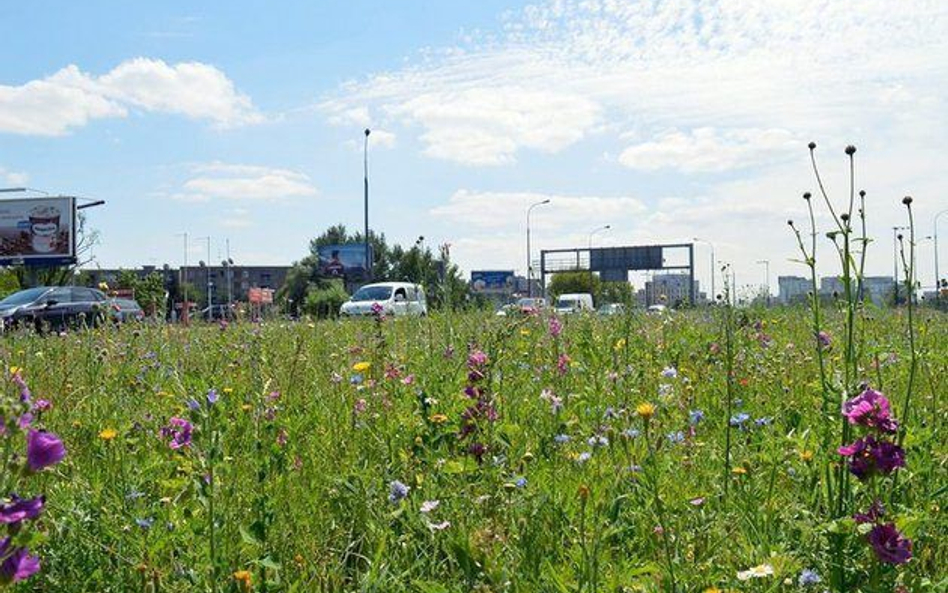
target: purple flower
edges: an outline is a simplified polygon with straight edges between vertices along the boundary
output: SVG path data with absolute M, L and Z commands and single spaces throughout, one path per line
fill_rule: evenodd
M 804 569 L 800 574 L 798 580 L 798 584 L 802 587 L 806 587 L 820 583 L 822 579 L 814 570 L 810 569 Z
M 691 425 L 696 425 L 703 420 L 705 415 L 703 411 L 699 410 L 694 410 L 689 412 L 689 421 Z
M 559 336 L 562 332 L 562 324 L 558 317 L 552 316 L 549 321 L 549 335 L 555 338 Z
M 169 447 L 174 450 L 190 446 L 192 437 L 192 426 L 190 422 L 185 419 L 178 417 L 170 418 L 168 426 L 161 429 L 161 436 L 169 440 Z
M 676 368 L 670 366 L 664 368 L 661 374 L 664 378 L 669 378 L 673 379 L 678 377 L 678 372 Z
M 892 433 L 897 432 L 898 424 L 891 416 L 890 403 L 884 395 L 871 389 L 866 389 L 863 393 L 845 402 L 843 406 L 843 414 L 848 420 L 850 424 L 875 428 L 883 432 Z
M 857 513 L 853 515 L 853 518 L 857 524 L 868 523 L 875 523 L 885 514 L 885 510 L 881 502 L 877 499 L 872 504 L 866 513 Z
M 208 391 L 206 398 L 209 404 L 209 405 L 213 405 L 217 402 L 219 397 L 218 392 L 214 389 Z
M 829 348 L 832 344 L 832 340 L 830 336 L 827 332 L 823 331 L 819 331 L 816 336 L 819 345 L 821 349 Z
M 52 403 L 48 400 L 44 399 L 38 399 L 34 405 L 33 410 L 39 412 L 49 411 L 52 407 Z
M 28 520 L 36 518 L 43 510 L 45 501 L 45 497 L 41 496 L 31 499 L 22 499 L 13 494 L 9 503 L 0 505 L 0 524 L 16 524 L 24 520 Z
M 200 405 L 198 401 L 193 398 L 190 398 L 187 402 L 187 404 L 188 408 L 192 411 L 196 411 L 200 409 Z
M 40 568 L 39 558 L 35 556 L 30 556 L 27 548 L 15 548 L 11 550 L 11 538 L 7 537 L 0 541 L 0 558 L 5 558 L 0 566 L 0 584 L 5 584 L 25 580 L 37 572 Z
M 488 362 L 488 358 L 487 354 L 482 351 L 478 349 L 473 349 L 470 353 L 468 357 L 468 367 L 474 368 L 483 367 Z
M 27 466 L 31 471 L 35 472 L 58 463 L 65 457 L 66 451 L 62 441 L 53 433 L 42 431 L 30 430 L 27 437 Z
M 884 475 L 889 474 L 897 468 L 905 466 L 904 453 L 902 448 L 888 441 L 877 441 L 873 435 L 868 435 L 847 446 L 843 446 L 838 449 L 839 454 L 849 458 L 849 471 L 862 480 L 876 471 Z
M 25 430 L 29 428 L 32 424 L 34 417 L 32 413 L 27 412 L 20 416 L 17 421 L 18 426 L 20 430 Z
M 141 518 L 135 520 L 136 525 L 143 529 L 147 530 L 152 526 L 154 522 L 154 518 Z
M 564 444 L 570 441 L 570 436 L 566 434 L 559 434 L 555 436 L 554 437 L 554 442 L 558 444 Z
M 912 556 L 912 542 L 903 536 L 891 522 L 883 525 L 877 525 L 869 532 L 868 539 L 879 561 L 891 564 L 902 564 L 908 561 Z
M 407 497 L 411 488 L 398 480 L 395 480 L 390 483 L 390 488 L 389 501 L 394 504 L 399 502 Z
M 522 476 L 515 481 L 515 485 L 519 488 L 521 488 L 521 489 L 526 487 L 528 482 L 526 478 Z
M 730 418 L 730 425 L 733 427 L 742 427 L 750 418 L 749 414 L 741 412 Z
M 681 430 L 676 432 L 671 432 L 666 435 L 667 439 L 672 443 L 682 443 L 685 439 L 685 435 Z

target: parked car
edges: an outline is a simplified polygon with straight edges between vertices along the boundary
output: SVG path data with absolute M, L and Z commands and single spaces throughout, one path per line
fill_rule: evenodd
M 624 313 L 625 309 L 624 305 L 621 303 L 608 303 L 600 306 L 597 312 L 601 315 L 608 316 L 616 315 L 620 315 Z
M 547 307 L 546 299 L 542 297 L 524 297 L 517 300 L 517 305 L 522 313 L 534 313 Z
M 647 313 L 654 314 L 663 314 L 669 311 L 668 307 L 662 304 L 655 304 L 647 307 Z
M 568 314 L 582 312 L 589 312 L 594 311 L 592 294 L 586 293 L 570 293 L 560 295 L 557 300 L 555 308 L 556 312 L 560 314 Z
M 374 308 L 380 307 L 382 314 L 392 316 L 422 316 L 427 315 L 427 306 L 425 292 L 421 285 L 403 282 L 386 282 L 365 285 L 358 290 L 340 308 L 340 316 L 366 316 L 375 314 Z
M 111 314 L 112 320 L 118 323 L 122 323 L 130 321 L 142 321 L 145 317 L 144 311 L 136 301 L 132 299 L 118 298 L 113 298 L 110 302 Z
M 13 294 L 0 301 L 0 325 L 4 328 L 29 325 L 41 330 L 47 327 L 58 330 L 70 326 L 97 326 L 105 320 L 109 305 L 107 296 L 101 291 L 87 287 L 66 286 L 62 287 L 39 287 L 23 290 Z
M 205 307 L 199 312 L 200 318 L 209 321 L 222 320 L 233 321 L 235 318 L 235 308 L 233 305 L 223 304 L 216 304 L 209 307 Z

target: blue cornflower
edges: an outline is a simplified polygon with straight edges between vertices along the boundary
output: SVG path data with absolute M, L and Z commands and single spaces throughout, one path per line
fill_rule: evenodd
M 390 488 L 389 501 L 394 504 L 406 498 L 411 488 L 398 480 L 395 480 L 390 483 Z
M 604 418 L 607 419 L 612 419 L 617 418 L 618 415 L 613 407 L 609 406 L 611 407 L 607 407 L 604 413 Z
M 522 476 L 515 481 L 516 486 L 519 488 L 525 488 L 527 484 L 528 483 L 526 478 Z
M 210 405 L 214 405 L 218 400 L 218 392 L 214 389 L 210 389 L 207 394 L 207 400 Z
M 603 447 L 608 446 L 609 442 L 608 438 L 602 435 L 594 435 L 587 440 L 587 444 L 592 447 Z
M 672 443 L 680 443 L 685 441 L 685 435 L 681 430 L 676 432 L 672 432 L 666 435 L 668 440 Z
M 149 518 L 143 518 L 141 519 L 136 519 L 135 522 L 137 525 L 143 529 L 149 529 L 152 525 L 155 519 Z
M 363 376 L 360 374 L 353 374 L 350 378 L 349 382 L 353 385 L 358 385 L 362 383 L 363 381 Z
M 200 404 L 194 398 L 190 398 L 187 402 L 187 405 L 190 410 L 195 411 L 199 409 L 200 408 Z
M 733 427 L 742 427 L 746 421 L 750 419 L 750 415 L 742 412 L 735 415 L 730 418 L 730 425 Z
M 762 417 L 755 420 L 755 425 L 759 427 L 761 427 L 766 426 L 771 424 L 773 420 L 771 417 Z
M 570 441 L 571 437 L 569 435 L 565 434 L 559 434 L 555 436 L 554 437 L 554 442 L 558 444 L 564 444 Z
M 672 367 L 665 367 L 661 373 L 663 377 L 668 378 L 677 378 L 678 372 L 676 368 Z
M 798 580 L 798 584 L 802 587 L 813 585 L 820 583 L 822 579 L 814 570 L 808 569 L 804 569 L 800 574 Z
M 591 453 L 589 452 L 581 452 L 577 458 L 577 462 L 581 463 L 585 463 L 587 461 L 591 458 Z
M 689 414 L 689 420 L 691 425 L 696 425 L 704 419 L 705 415 L 703 411 L 699 410 L 692 410 Z
M 640 435 L 640 431 L 636 429 L 632 428 L 630 428 L 625 430 L 622 434 L 626 437 L 632 439 L 637 437 Z

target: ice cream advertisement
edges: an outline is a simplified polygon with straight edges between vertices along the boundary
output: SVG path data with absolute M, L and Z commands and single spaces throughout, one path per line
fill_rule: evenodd
M 0 200 L 0 264 L 7 265 L 21 261 L 36 263 L 48 260 L 51 264 L 74 258 L 75 199 L 70 197 Z

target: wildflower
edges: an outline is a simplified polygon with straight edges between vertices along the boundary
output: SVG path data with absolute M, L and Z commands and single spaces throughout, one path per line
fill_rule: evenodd
M 672 443 L 682 443 L 685 439 L 685 435 L 681 430 L 676 432 L 672 432 L 666 435 L 667 439 Z
M 767 426 L 771 424 L 774 418 L 768 417 L 762 417 L 755 420 L 755 426 L 762 427 Z
M 34 430 L 30 430 L 27 439 L 27 465 L 30 470 L 35 472 L 58 463 L 65 457 L 66 451 L 62 441 L 53 433 Z
M 562 332 L 562 324 L 558 317 L 554 316 L 550 318 L 548 326 L 550 336 L 555 338 L 559 336 Z
M 868 536 L 868 540 L 880 562 L 892 564 L 902 564 L 908 561 L 912 556 L 912 542 L 903 536 L 892 523 L 874 526 Z
M 438 508 L 440 504 L 440 500 L 427 500 L 422 503 L 420 507 L 420 512 L 426 514 L 431 512 Z
M 359 385 L 363 382 L 364 378 L 361 374 L 356 373 L 351 376 L 349 382 L 353 385 Z
M 626 438 L 633 439 L 640 435 L 640 431 L 633 428 L 629 428 L 622 433 Z
M 731 469 L 732 473 L 736 475 L 744 475 L 747 473 L 747 469 L 741 466 L 737 466 Z
M 448 417 L 444 414 L 438 413 L 432 415 L 429 419 L 432 423 L 437 424 L 442 424 L 448 421 Z
M 661 373 L 663 377 L 672 379 L 677 378 L 678 372 L 676 368 L 670 366 L 664 368 Z
M 352 366 L 352 370 L 358 373 L 363 373 L 371 368 L 371 363 L 363 361 L 364 362 L 357 362 Z
M 745 571 L 741 571 L 737 573 L 738 580 L 745 581 L 754 578 L 763 578 L 774 575 L 774 571 L 772 565 L 768 564 L 761 564 Z
M 390 488 L 389 501 L 394 504 L 399 502 L 407 497 L 410 490 L 410 487 L 398 480 L 395 480 L 390 483 Z
M 519 488 L 525 488 L 527 485 L 528 481 L 526 477 L 520 476 L 522 477 L 518 477 L 514 484 Z
M 804 462 L 809 462 L 813 460 L 814 454 L 812 451 L 808 450 L 803 450 L 805 451 L 800 452 L 800 459 Z
M 853 518 L 857 524 L 868 523 L 875 523 L 885 514 L 885 510 L 881 502 L 877 499 L 872 504 L 866 513 L 857 513 L 853 515 Z
M 637 405 L 636 409 L 636 413 L 644 419 L 648 420 L 653 417 L 656 411 L 656 407 L 650 403 L 644 402 Z
M 840 447 L 837 452 L 844 457 L 849 457 L 849 469 L 851 473 L 861 480 L 877 471 L 883 475 L 887 475 L 896 469 L 905 465 L 904 450 L 897 445 L 884 440 L 876 440 L 874 436 L 868 435 L 847 446 Z
M 689 412 L 689 423 L 692 425 L 696 425 L 704 419 L 705 415 L 703 411 L 699 410 L 694 410 Z
M 557 368 L 560 374 L 565 374 L 568 372 L 571 361 L 571 359 L 568 355 L 564 353 L 559 356 L 557 363 Z
M 819 331 L 816 336 L 820 349 L 826 349 L 830 348 L 832 344 L 832 340 L 829 334 L 824 331 Z
M 331 375 L 330 379 L 332 383 L 337 384 L 342 382 L 343 378 L 339 373 L 335 372 L 334 371 Z
M 107 428 L 102 430 L 99 434 L 99 438 L 105 441 L 110 441 L 114 439 L 118 434 L 116 430 L 112 428 Z
M 617 351 L 622 350 L 625 346 L 626 344 L 626 340 L 624 338 L 620 338 L 620 339 L 616 341 L 613 347 L 614 350 Z
M 244 570 L 239 570 L 232 573 L 235 580 L 239 585 L 240 588 L 245 591 L 249 591 L 251 587 L 252 581 L 252 575 L 250 571 Z
M 186 403 L 188 408 L 192 411 L 196 411 L 200 409 L 200 404 L 196 399 L 192 398 L 190 398 Z
M 29 555 L 29 551 L 26 547 L 12 548 L 10 536 L 0 540 L 0 558 L 4 558 L 0 566 L 0 584 L 5 584 L 25 580 L 37 572 L 40 568 L 40 562 L 38 557 Z
M 478 349 L 474 349 L 469 353 L 467 365 L 472 368 L 478 367 L 482 367 L 486 365 L 488 361 L 488 357 L 486 353 Z
M 360 414 L 364 412 L 367 408 L 367 402 L 364 398 L 360 398 L 354 403 L 353 410 L 355 414 Z
M 703 505 L 705 501 L 705 497 L 698 497 L 696 498 L 692 499 L 688 502 L 693 506 L 699 506 Z
M 415 381 L 415 375 L 413 374 L 409 374 L 402 378 L 400 382 L 404 385 L 412 385 Z
M 140 519 L 136 519 L 135 522 L 140 528 L 147 530 L 152 526 L 154 522 L 154 518 L 144 518 Z
M 890 403 L 884 395 L 871 389 L 867 389 L 859 395 L 844 403 L 842 413 L 848 420 L 850 424 L 875 428 L 883 432 L 892 433 L 897 431 L 897 422 L 891 418 Z
M 0 524 L 17 524 L 25 520 L 35 519 L 43 510 L 45 502 L 45 497 L 41 496 L 31 499 L 22 499 L 14 494 L 8 504 L 0 504 Z
M 741 427 L 750 419 L 750 415 L 746 413 L 741 412 L 731 417 L 729 421 L 732 427 Z
M 587 461 L 591 458 L 591 453 L 587 452 L 581 452 L 576 459 L 577 463 L 581 464 L 586 462 Z
M 45 399 L 38 399 L 35 403 L 32 410 L 39 412 L 43 412 L 52 409 L 52 403 Z
M 609 442 L 608 438 L 602 435 L 594 435 L 587 440 L 587 444 L 591 447 L 603 447 L 608 446 Z
M 192 426 L 190 422 L 185 419 L 178 417 L 171 417 L 167 426 L 161 429 L 161 436 L 169 440 L 169 447 L 174 450 L 190 446 L 192 434 Z
M 798 583 L 800 587 L 805 587 L 818 584 L 822 581 L 821 577 L 812 569 L 804 569 L 800 574 L 798 578 Z
M 559 434 L 555 436 L 554 437 L 554 442 L 558 444 L 564 444 L 570 441 L 571 437 L 569 435 L 565 434 Z
M 451 523 L 448 521 L 444 521 L 439 523 L 428 523 L 428 528 L 433 532 L 442 531 L 450 527 Z
M 217 391 L 213 389 L 208 391 L 206 398 L 209 405 L 213 405 L 217 402 L 219 397 Z

